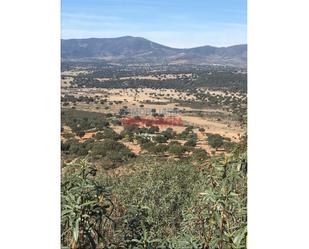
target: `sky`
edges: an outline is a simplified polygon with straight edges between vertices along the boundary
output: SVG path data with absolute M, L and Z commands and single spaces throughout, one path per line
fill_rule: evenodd
M 61 36 L 63 39 L 76 38 L 105 38 L 125 36 L 133 36 L 142 37 L 169 46 L 177 48 L 187 48 L 206 45 L 219 46 L 227 46 L 247 43 L 247 0 L 62 0 L 61 21 Z

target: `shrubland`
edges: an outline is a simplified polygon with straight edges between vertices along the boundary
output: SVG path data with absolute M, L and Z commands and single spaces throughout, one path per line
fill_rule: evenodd
M 246 145 L 245 140 L 235 147 L 230 155 L 210 156 L 203 150 L 199 149 L 195 150 L 191 156 L 185 158 L 161 157 L 150 154 L 133 158 L 121 167 L 127 169 L 120 175 L 107 174 L 102 170 L 95 167 L 86 159 L 63 165 L 62 196 L 62 245 L 71 248 L 155 248 L 173 248 L 177 249 L 190 248 L 233 248 L 237 249 L 246 248 L 246 212 L 247 176 Z M 100 144 L 97 149 L 93 150 L 96 155 L 107 149 L 122 150 L 115 142 L 107 146 Z M 174 141 L 173 146 L 181 146 Z

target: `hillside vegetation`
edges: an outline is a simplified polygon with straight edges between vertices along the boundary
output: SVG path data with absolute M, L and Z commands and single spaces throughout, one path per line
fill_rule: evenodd
M 233 147 L 231 155 L 211 156 L 197 154 L 186 158 L 165 158 L 151 154 L 147 154 L 130 160 L 119 168 L 107 171 L 94 166 L 88 157 L 81 157 L 75 161 L 63 164 L 62 193 L 62 245 L 66 248 L 177 248 L 233 248 L 237 249 L 246 248 L 246 195 L 247 189 L 246 185 L 247 177 L 246 141 L 244 139 L 239 145 Z

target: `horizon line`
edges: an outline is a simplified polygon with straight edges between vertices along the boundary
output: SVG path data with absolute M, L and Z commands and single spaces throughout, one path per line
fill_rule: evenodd
M 82 40 L 99 39 L 112 39 L 129 38 L 137 38 L 144 39 L 151 42 L 156 43 L 163 46 L 176 49 L 189 49 L 203 47 L 210 46 L 208 47 L 223 48 L 227 48 L 229 47 L 246 45 L 247 47 L 247 43 L 239 43 L 231 45 L 225 46 L 207 45 L 196 46 L 194 47 L 190 47 L 184 48 L 186 47 L 178 48 L 174 47 L 162 44 L 163 43 L 156 42 L 141 36 L 123 35 L 125 36 L 111 37 L 96 37 L 78 38 L 62 38 L 59 40 Z

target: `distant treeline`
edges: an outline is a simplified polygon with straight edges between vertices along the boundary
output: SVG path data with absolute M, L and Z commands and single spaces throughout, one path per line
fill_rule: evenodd
M 138 79 L 134 78 L 130 79 L 121 79 L 118 77 L 124 77 L 123 75 L 119 76 L 114 75 L 112 79 L 104 81 L 101 81 L 96 78 L 104 77 L 101 75 L 99 76 L 97 72 L 85 75 L 81 74 L 74 78 L 73 83 L 79 87 L 86 87 L 109 88 L 138 88 L 142 87 L 149 88 L 158 88 L 177 89 L 181 90 L 194 89 L 201 87 L 204 87 L 218 89 L 224 88 L 229 90 L 240 91 L 247 91 L 247 75 L 242 73 L 225 72 L 200 73 L 195 77 L 188 77 L 173 79 L 156 80 L 146 79 Z

